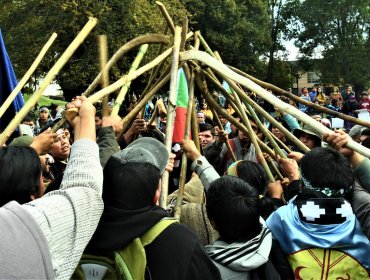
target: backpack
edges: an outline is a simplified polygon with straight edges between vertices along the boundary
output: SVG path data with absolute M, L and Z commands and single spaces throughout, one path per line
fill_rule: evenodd
M 108 257 L 85 254 L 82 257 L 71 279 L 86 280 L 99 280 L 114 279 L 131 280 L 144 279 L 146 266 L 146 255 L 144 247 L 150 244 L 169 226 L 174 223 L 178 223 L 178 220 L 173 218 L 164 218 L 142 235 L 131 241 L 124 249 L 113 252 L 114 256 L 113 259 Z

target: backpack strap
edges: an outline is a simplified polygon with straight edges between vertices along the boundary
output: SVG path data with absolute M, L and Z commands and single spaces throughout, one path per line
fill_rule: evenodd
M 144 279 L 145 274 L 145 270 L 147 262 L 146 259 L 146 255 L 144 247 L 150 244 L 169 226 L 174 223 L 178 223 L 178 219 L 168 218 L 164 218 L 156 224 L 150 229 L 141 236 L 136 238 L 122 250 L 115 252 L 115 261 L 119 270 L 121 275 L 127 275 L 127 271 L 131 275 L 132 279 Z

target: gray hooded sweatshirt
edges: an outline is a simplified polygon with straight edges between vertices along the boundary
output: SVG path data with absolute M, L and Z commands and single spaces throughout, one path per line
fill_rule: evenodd
M 256 269 L 267 262 L 270 254 L 272 243 L 272 235 L 269 229 L 267 228 L 264 220 L 260 217 L 260 221 L 262 225 L 262 229 L 259 235 L 245 243 L 233 243 L 231 244 L 218 240 L 211 245 L 206 246 L 206 251 L 220 271 L 221 277 L 223 280 L 250 279 L 250 275 L 249 271 Z

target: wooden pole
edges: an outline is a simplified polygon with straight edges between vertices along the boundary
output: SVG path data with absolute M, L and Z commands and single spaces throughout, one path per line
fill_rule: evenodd
M 258 95 L 268 102 L 275 105 L 279 110 L 286 112 L 290 114 L 298 119 L 310 127 L 314 130 L 321 135 L 327 133 L 331 134 L 333 131 L 314 120 L 296 108 L 282 101 L 278 98 L 268 92 L 264 89 L 247 78 L 240 75 L 236 73 L 231 70 L 225 65 L 221 63 L 206 53 L 205 52 L 190 50 L 192 51 L 187 51 L 180 54 L 180 58 L 182 61 L 193 60 L 198 60 L 206 64 L 217 71 L 219 73 L 239 83 Z M 358 152 L 366 157 L 370 157 L 370 150 L 363 146 L 357 143 L 350 139 L 346 146 L 351 149 Z
M 169 37 L 162 34 L 149 34 L 147 35 L 140 36 L 131 40 L 125 44 L 110 58 L 105 67 L 104 71 L 109 71 L 125 53 L 141 45 L 146 44 L 152 44 L 157 43 L 169 45 Z M 96 88 L 99 84 L 101 78 L 102 72 L 100 72 L 89 86 L 81 95 L 89 96 Z
M 156 1 L 156 3 L 162 13 L 162 14 L 166 21 L 170 29 L 172 34 L 175 34 L 175 27 L 173 22 L 171 18 L 164 5 L 160 1 Z
M 111 113 L 112 116 L 118 116 L 118 113 L 127 93 L 131 83 L 131 81 L 123 85 L 115 101 L 115 103 Z M 136 71 L 140 64 L 140 63 L 144 56 L 148 48 L 148 44 L 145 44 L 140 47 L 139 51 L 132 64 L 129 70 L 128 74 L 132 74 L 135 70 Z
M 107 65 L 108 55 L 108 49 L 107 36 L 105 35 L 98 35 L 99 54 L 100 70 L 102 74 L 100 83 L 102 88 L 109 86 L 109 70 L 105 69 L 106 63 Z M 108 116 L 109 114 L 109 107 L 108 103 L 109 99 L 109 95 L 107 95 L 103 97 L 102 102 L 102 116 Z
M 120 133 L 117 137 L 117 140 L 121 138 L 123 133 L 125 132 L 132 121 L 137 115 L 145 105 L 148 100 L 154 96 L 170 79 L 170 74 L 169 74 L 165 77 L 155 86 L 144 96 L 129 114 L 124 117 L 122 121 L 123 127 Z
M 370 122 L 365 121 L 345 114 L 331 110 L 325 107 L 303 99 L 276 86 L 262 81 L 254 77 L 243 72 L 236 68 L 229 66 L 231 70 L 232 70 L 240 75 L 249 79 L 264 88 L 270 89 L 272 91 L 285 96 L 296 102 L 303 104 L 308 107 L 313 108 L 314 110 L 322 112 L 342 119 L 356 124 L 370 128 Z
M 47 74 L 38 89 L 31 97 L 28 101 L 15 117 L 9 124 L 0 136 L 0 146 L 4 146 L 3 145 L 11 135 L 19 124 L 27 114 L 35 105 L 41 97 L 47 86 L 54 80 L 56 76 L 77 49 L 95 26 L 97 23 L 97 19 L 93 18 L 89 18 L 88 22 L 86 24 L 54 65 Z
M 106 95 L 111 93 L 117 90 L 127 83 L 135 79 L 139 76 L 146 72 L 165 59 L 172 53 L 172 48 L 170 48 L 147 64 L 146 64 L 135 71 L 126 75 L 122 77 L 114 83 L 103 89 L 97 92 L 93 95 L 87 98 L 91 101 L 89 102 L 95 103 L 105 96 Z
M 175 30 L 173 51 L 172 58 L 171 78 L 170 83 L 170 89 L 168 106 L 167 111 L 168 111 L 166 128 L 165 143 L 168 153 L 171 153 L 172 146 L 172 142 L 174 119 L 174 114 L 176 107 L 177 78 L 177 74 L 179 62 L 179 51 L 181 40 L 181 27 L 176 26 Z M 165 208 L 167 203 L 168 190 L 169 176 L 169 171 L 164 171 L 162 178 L 162 183 L 161 194 L 159 204 L 161 207 Z
M 0 108 L 0 119 L 12 103 L 15 98 L 27 82 L 38 66 L 48 50 L 56 39 L 57 35 L 58 34 L 54 33 L 52 35 L 47 42 L 43 47 L 38 55 L 32 64 L 23 77 L 7 98 L 3 103 Z

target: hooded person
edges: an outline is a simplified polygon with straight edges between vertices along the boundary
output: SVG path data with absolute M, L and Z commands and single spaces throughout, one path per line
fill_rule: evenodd
M 111 257 L 114 251 L 122 250 L 136 238 L 141 236 L 149 230 L 160 221 L 168 216 L 167 212 L 157 205 L 160 192 L 160 178 L 166 167 L 169 157 L 166 147 L 160 142 L 152 138 L 145 137 L 134 141 L 123 150 L 112 155 L 104 168 L 104 180 L 103 185 L 107 188 L 103 191 L 104 211 L 98 227 L 86 249 L 85 253 Z M 186 227 L 178 223 L 174 223 L 169 226 L 150 244 L 145 246 L 146 262 L 145 278 L 156 279 L 219 279 L 219 272 L 208 257 L 194 234 Z
M 325 275 L 325 279 L 368 279 L 370 270 L 370 260 L 368 256 L 370 249 L 370 242 L 364 234 L 348 200 L 354 181 L 354 175 L 346 158 L 336 150 L 329 148 L 316 148 L 308 152 L 300 161 L 300 168 L 293 160 L 282 159 L 280 163 L 284 173 L 289 173 L 292 179 L 288 189 L 297 189 L 297 195 L 290 199 L 287 205 L 279 208 L 267 218 L 267 225 L 284 252 L 287 256 L 296 279 L 321 278 Z

